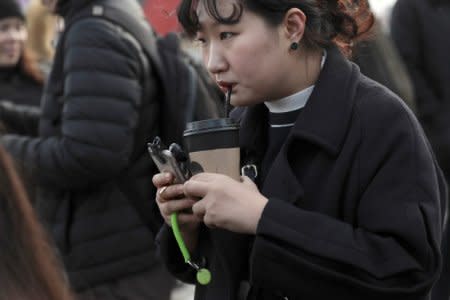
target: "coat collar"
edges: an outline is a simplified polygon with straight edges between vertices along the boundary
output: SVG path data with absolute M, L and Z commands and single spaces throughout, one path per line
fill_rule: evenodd
M 338 48 L 333 46 L 327 49 L 327 59 L 308 102 L 296 122 L 288 138 L 288 142 L 293 139 L 304 139 L 321 147 L 333 155 L 337 155 L 341 148 L 350 123 L 358 81 L 357 79 L 360 74 L 358 67 L 347 60 L 340 52 Z M 255 155 L 259 157 L 263 156 L 266 122 L 265 115 L 266 108 L 262 104 L 244 109 L 237 109 L 234 115 L 240 115 L 241 123 L 241 146 L 246 149 L 247 154 Z
M 358 82 L 359 68 L 347 60 L 335 46 L 328 50 L 328 55 L 327 60 L 320 74 L 314 90 L 307 104 L 293 127 L 291 137 L 305 139 L 322 147 L 333 155 L 337 155 L 341 149 L 351 120 L 352 111 L 354 106 L 355 96 Z

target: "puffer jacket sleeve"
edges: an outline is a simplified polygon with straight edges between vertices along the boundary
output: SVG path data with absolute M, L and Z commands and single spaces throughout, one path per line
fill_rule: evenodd
M 21 105 L 15 104 L 9 101 L 5 101 L 1 100 L 0 103 L 0 119 L 3 126 L 5 127 L 6 133 L 23 134 L 34 136 L 37 136 L 38 132 L 38 126 L 40 114 L 40 108 L 35 106 L 27 105 Z
M 2 143 L 18 162 L 38 171 L 34 174 L 40 184 L 65 189 L 85 188 L 115 177 L 128 166 L 134 141 L 134 132 L 137 124 L 142 92 L 139 80 L 141 64 L 139 64 L 140 54 L 137 48 L 118 27 L 104 20 L 91 18 L 79 21 L 72 26 L 67 34 L 63 47 L 64 55 L 64 85 L 63 104 L 61 116 L 61 135 L 42 138 L 33 138 L 22 136 L 7 135 L 2 137 Z

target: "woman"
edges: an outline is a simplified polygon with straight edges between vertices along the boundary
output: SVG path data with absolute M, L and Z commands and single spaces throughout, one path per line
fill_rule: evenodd
M 47 237 L 38 221 L 28 200 L 20 179 L 15 170 L 11 159 L 0 146 L 0 257 L 0 299 L 29 300 L 33 299 L 66 300 L 72 299 L 69 291 L 68 284 L 64 279 L 60 264 L 53 253 L 54 249 L 49 246 Z
M 240 183 L 224 175 L 204 173 L 197 174 L 183 185 L 171 185 L 171 174 L 156 174 L 152 181 L 158 189 L 157 204 L 166 222 L 159 235 L 161 253 L 170 271 L 184 281 L 194 282 L 195 271 L 184 262 L 169 227 L 171 213 L 179 212 L 180 231 L 196 263 L 209 269 L 213 279 L 207 286 L 197 286 L 195 299 L 351 299 L 426 299 L 441 267 L 440 248 L 446 187 L 441 173 L 420 127 L 410 110 L 389 90 L 360 74 L 358 68 L 346 59 L 341 52 L 350 53 L 352 44 L 371 28 L 372 17 L 364 1 L 252 0 L 183 0 L 179 13 L 180 20 L 184 27 L 202 46 L 204 62 L 223 90 L 232 89 L 231 104 L 238 107 L 233 115 L 241 124 L 240 132 L 242 164 L 255 164 L 259 169 L 254 185 L 247 176 Z M 194 214 L 182 212 L 191 207 Z
M 14 0 L 2 0 L 0 3 L 0 99 L 10 101 L 16 104 L 23 104 L 39 106 L 42 92 L 44 77 L 37 64 L 25 46 L 27 38 L 27 30 L 25 24 L 25 18 L 18 3 Z

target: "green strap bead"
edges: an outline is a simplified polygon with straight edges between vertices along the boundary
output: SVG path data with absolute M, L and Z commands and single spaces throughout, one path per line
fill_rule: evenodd
M 196 276 L 196 278 L 199 284 L 204 285 L 206 285 L 210 283 L 211 279 L 211 274 L 209 270 L 203 268 L 199 270 L 198 269 Z

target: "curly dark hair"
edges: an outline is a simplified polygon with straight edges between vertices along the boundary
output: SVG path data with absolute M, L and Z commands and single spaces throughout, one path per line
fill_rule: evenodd
M 299 8 L 304 12 L 307 18 L 305 32 L 303 40 L 304 45 L 310 49 L 319 48 L 325 48 L 333 43 L 337 44 L 344 53 L 349 54 L 353 45 L 368 36 L 374 24 L 374 16 L 370 10 L 368 0 L 235 0 L 233 13 L 223 17 L 218 10 L 218 0 L 183 0 L 179 6 L 178 17 L 180 22 L 188 36 L 193 37 L 199 29 L 198 17 L 196 13 L 196 9 L 200 1 L 204 4 L 207 11 L 211 16 L 220 23 L 227 24 L 234 24 L 240 21 L 244 8 L 262 17 L 269 25 L 276 26 L 281 24 L 286 12 L 292 8 Z

